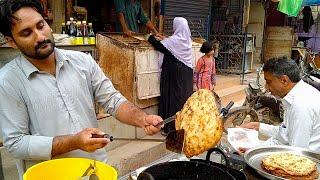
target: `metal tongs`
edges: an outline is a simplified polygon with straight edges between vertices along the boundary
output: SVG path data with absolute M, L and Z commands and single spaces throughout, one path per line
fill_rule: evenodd
M 80 178 L 79 180 L 99 180 L 99 178 L 96 174 L 97 170 L 96 163 L 95 159 L 92 166 L 91 162 L 89 166 Z M 94 171 L 89 175 L 88 175 L 91 170 Z
M 185 130 L 183 129 L 179 129 L 181 130 L 176 130 L 169 132 L 165 139 L 146 138 L 141 139 L 137 139 L 123 138 L 114 137 L 108 134 L 98 135 L 99 134 L 94 134 L 93 133 L 92 138 L 106 138 L 110 140 L 110 141 L 119 140 L 131 140 L 148 141 L 165 142 L 166 146 L 166 150 L 167 149 L 173 152 L 180 153 L 181 153 L 183 149 L 183 145 L 185 136 Z M 221 109 L 220 116 L 221 117 L 225 116 L 228 112 L 230 108 L 234 105 L 234 102 L 232 100 L 226 107 Z M 176 116 L 175 115 L 166 119 L 162 122 L 157 125 L 158 126 L 162 126 L 160 125 L 166 124 L 175 120 Z
M 172 131 L 167 134 L 165 139 L 147 138 L 138 138 L 134 139 L 128 138 L 124 138 L 114 137 L 108 134 L 98 135 L 100 134 L 92 134 L 92 138 L 106 138 L 110 140 L 110 141 L 121 140 L 126 140 L 130 141 L 135 140 L 141 141 L 158 142 L 165 142 L 166 146 L 166 150 L 167 149 L 173 152 L 180 153 L 182 152 L 183 145 L 185 132 L 184 129 L 180 129 L 182 130 L 176 130 Z M 174 121 L 176 117 L 176 115 L 174 115 L 164 120 L 157 125 L 157 127 L 159 127 L 170 122 Z
M 166 146 L 166 150 L 167 149 L 173 152 L 180 153 L 182 152 L 183 145 L 185 132 L 184 129 L 180 129 L 182 130 L 176 130 L 172 131 L 167 134 L 165 139 L 147 138 L 135 138 L 137 139 L 124 138 L 114 137 L 108 134 L 98 135 L 100 134 L 92 134 L 92 138 L 106 138 L 110 140 L 110 141 L 119 140 L 126 140 L 130 141 L 135 140 L 141 141 L 158 142 L 165 142 Z M 174 115 L 164 120 L 157 125 L 157 127 L 159 127 L 170 122 L 174 121 L 176 117 L 176 115 Z

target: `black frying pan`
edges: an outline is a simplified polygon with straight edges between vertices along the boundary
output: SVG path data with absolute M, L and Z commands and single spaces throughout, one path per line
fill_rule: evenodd
M 162 180 L 168 179 L 183 180 L 192 180 L 196 179 L 203 180 L 246 180 L 247 178 L 244 173 L 221 164 L 210 161 L 210 156 L 213 151 L 218 152 L 224 156 L 227 166 L 228 164 L 228 160 L 225 155 L 219 148 L 213 148 L 208 151 L 207 155 L 206 160 L 200 159 L 192 159 L 189 161 L 178 161 L 161 163 L 150 167 L 145 170 L 138 176 L 138 180 Z

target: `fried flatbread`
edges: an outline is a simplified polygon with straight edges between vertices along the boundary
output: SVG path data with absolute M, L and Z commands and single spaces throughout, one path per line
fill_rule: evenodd
M 269 156 L 263 159 L 261 165 L 262 168 L 269 173 L 274 175 L 290 179 L 297 179 L 312 180 L 317 179 L 319 175 L 318 172 L 316 163 L 309 159 L 305 157 L 286 152 L 282 152 L 284 153 L 276 153 Z
M 185 129 L 185 137 L 183 149 L 184 154 L 188 157 L 190 157 L 201 154 L 203 152 L 213 147 L 220 141 L 223 131 L 223 124 L 219 113 L 216 105 L 215 98 L 211 91 L 203 89 L 201 89 L 193 93 L 189 98 L 184 105 L 182 110 L 179 113 L 178 111 L 175 123 L 176 129 Z

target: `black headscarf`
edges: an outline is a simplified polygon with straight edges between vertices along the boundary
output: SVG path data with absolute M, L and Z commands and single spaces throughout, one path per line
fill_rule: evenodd
M 303 9 L 302 14 L 303 12 L 303 29 L 305 33 L 308 33 L 311 26 L 314 25 L 314 20 L 312 15 L 312 11 L 310 7 L 311 6 L 305 6 Z

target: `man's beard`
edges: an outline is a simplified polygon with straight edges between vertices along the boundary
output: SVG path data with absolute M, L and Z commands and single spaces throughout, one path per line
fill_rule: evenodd
M 38 59 L 41 60 L 45 59 L 51 55 L 54 50 L 54 46 L 55 46 L 54 42 L 53 42 L 49 39 L 47 39 L 37 45 L 35 48 L 35 55 L 34 59 Z M 44 46 L 47 45 L 51 47 L 50 50 L 49 50 L 45 52 L 41 53 L 40 49 L 42 49 L 40 48 Z
M 21 52 L 28 57 L 37 60 L 44 60 L 50 56 L 54 50 L 55 44 L 51 39 L 47 39 L 41 42 L 37 45 L 35 47 L 35 51 L 30 53 L 31 52 L 25 51 L 27 50 L 21 51 Z M 41 52 L 40 48 L 47 45 L 50 46 L 50 49 L 46 50 L 45 52 Z

